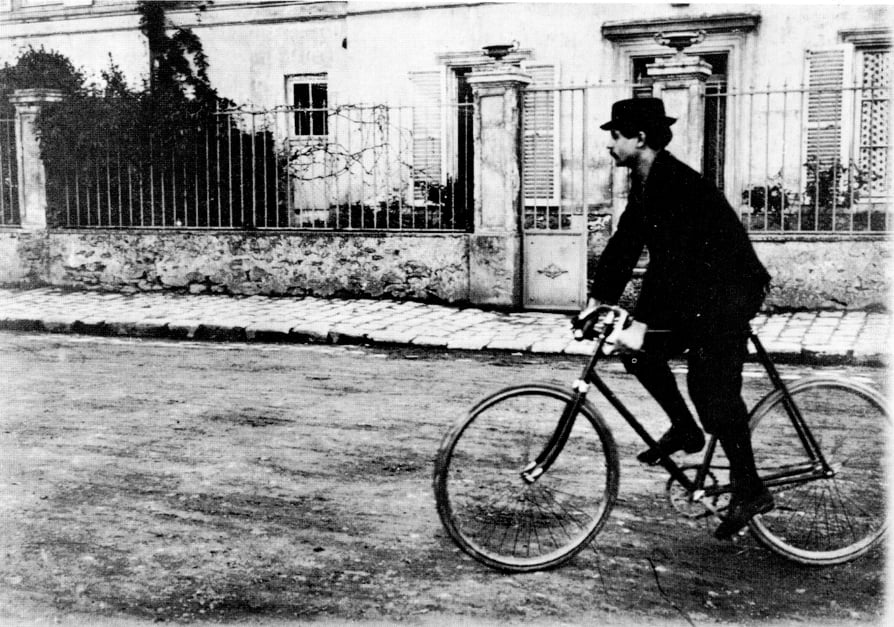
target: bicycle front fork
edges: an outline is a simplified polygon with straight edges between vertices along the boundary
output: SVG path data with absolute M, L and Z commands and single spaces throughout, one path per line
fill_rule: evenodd
M 550 468 L 555 461 L 567 442 L 574 424 L 577 415 L 584 401 L 589 386 L 584 380 L 578 380 L 574 382 L 572 398 L 566 405 L 555 430 L 544 448 L 537 457 L 526 466 L 520 473 L 523 480 L 528 484 L 533 484 Z

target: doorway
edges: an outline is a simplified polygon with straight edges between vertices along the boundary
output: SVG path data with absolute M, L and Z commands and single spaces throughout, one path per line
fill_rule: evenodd
M 712 72 L 706 83 L 704 131 L 704 150 L 702 156 L 702 173 L 723 192 L 724 186 L 725 144 L 727 105 L 726 98 L 728 67 L 728 52 L 700 54 L 700 58 L 711 65 Z M 633 57 L 634 97 L 648 97 L 652 95 L 652 83 L 647 74 L 646 67 L 661 57 Z

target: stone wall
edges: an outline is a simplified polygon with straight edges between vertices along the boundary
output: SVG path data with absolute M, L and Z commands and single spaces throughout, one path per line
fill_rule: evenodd
M 891 250 L 889 241 L 869 236 L 865 239 L 838 240 L 817 238 L 764 240 L 755 242 L 756 251 L 773 278 L 767 305 L 781 308 L 834 309 L 853 309 L 882 308 L 888 306 L 891 277 Z
M 886 309 L 890 302 L 890 286 L 894 278 L 891 243 L 879 236 L 872 235 L 845 239 L 809 235 L 801 239 L 792 237 L 763 237 L 753 242 L 758 255 L 772 276 L 771 290 L 765 303 L 766 309 Z M 612 218 L 601 211 L 590 212 L 588 223 L 588 269 L 593 269 L 611 234 Z M 631 307 L 635 302 L 640 280 L 640 272 L 635 272 L 634 277 L 622 296 L 621 303 Z M 644 265 L 647 261 L 645 254 L 641 261 Z
M 46 279 L 42 271 L 46 264 L 48 239 L 45 231 L 21 231 L 17 229 L 11 230 L 0 230 L 0 285 L 29 285 L 46 283 Z
M 439 302 L 465 303 L 469 301 L 469 236 L 465 234 L 378 234 L 103 231 L 28 232 L 13 230 L 0 231 L 0 285 L 51 285 L 66 287 L 123 291 L 174 290 L 242 294 L 384 297 Z M 756 251 L 774 278 L 766 305 L 773 309 L 859 309 L 887 307 L 892 276 L 890 242 L 876 238 L 844 240 L 809 238 L 755 241 Z M 607 237 L 606 224 L 599 220 L 591 223 L 590 250 L 601 250 Z M 629 289 L 624 302 L 630 302 L 634 291 Z M 597 259 L 591 255 L 590 268 Z
M 378 234 L 290 233 L 103 231 L 53 231 L 43 237 L 44 246 L 36 255 L 33 237 L 24 233 L 0 236 L 0 263 L 4 269 L 0 278 L 5 283 L 45 283 L 64 287 L 123 291 L 180 290 L 248 295 L 252 294 L 379 297 L 435 301 L 460 302 L 468 299 L 468 235 L 462 234 Z M 33 250 L 29 258 L 21 254 Z
M 767 308 L 790 309 L 880 309 L 889 307 L 891 293 L 889 287 L 894 279 L 894 268 L 891 263 L 891 242 L 878 235 L 854 236 L 848 239 L 810 235 L 799 239 L 791 235 L 784 236 L 759 236 L 753 242 L 758 255 L 772 276 L 771 289 L 765 304 Z M 601 209 L 590 212 L 588 223 L 588 269 L 593 269 L 611 234 L 612 218 Z M 641 272 L 635 272 L 634 277 L 622 296 L 621 303 L 630 307 L 635 301 Z M 644 255 L 640 263 L 645 264 L 648 258 Z

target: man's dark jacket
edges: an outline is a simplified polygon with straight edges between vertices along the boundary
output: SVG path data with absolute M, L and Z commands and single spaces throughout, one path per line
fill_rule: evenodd
M 757 257 L 746 232 L 735 212 L 718 189 L 697 172 L 663 150 L 656 155 L 643 189 L 634 179 L 628 204 L 594 271 L 591 296 L 602 302 L 617 303 L 645 246 L 649 252 L 649 264 L 643 279 L 640 296 L 633 317 L 648 324 L 650 328 L 671 329 L 697 336 L 741 328 L 759 308 L 770 277 Z

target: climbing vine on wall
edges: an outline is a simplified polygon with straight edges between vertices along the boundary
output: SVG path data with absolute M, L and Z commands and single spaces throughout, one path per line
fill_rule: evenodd
M 219 95 L 208 79 L 208 64 L 199 38 L 190 30 L 169 22 L 163 3 L 144 1 L 138 3 L 141 33 L 146 37 L 151 61 L 148 78 L 134 88 L 111 58 L 98 83 L 89 83 L 61 53 L 28 49 L 15 64 L 4 69 L 14 88 L 29 87 L 61 88 L 66 95 L 61 102 L 44 106 L 37 121 L 42 157 L 48 171 L 49 224 L 77 226 L 216 226 L 242 228 L 288 224 L 287 208 L 277 205 L 276 157 L 272 135 L 267 131 L 241 128 L 236 117 L 219 114 L 236 106 L 233 102 Z M 139 216 L 134 215 L 134 194 L 139 194 Z M 212 143 L 215 150 L 199 150 L 199 145 Z
M 265 111 L 242 107 L 219 94 L 209 79 L 209 64 L 200 39 L 191 30 L 170 22 L 165 9 L 188 6 L 201 10 L 208 2 L 165 3 L 144 1 L 137 4 L 149 58 L 148 71 L 142 83 L 134 85 L 111 58 L 97 81 L 90 82 L 61 53 L 30 49 L 5 70 L 10 87 L 46 87 L 60 89 L 66 94 L 62 102 L 45 106 L 38 119 L 41 150 L 48 174 L 49 225 L 80 227 L 157 227 L 242 228 L 284 227 L 344 229 L 467 229 L 472 209 L 471 177 L 448 178 L 446 182 L 414 163 L 414 116 L 385 105 L 331 105 L 325 111 L 329 132 L 314 138 L 291 139 L 281 123 L 300 113 L 288 108 Z

